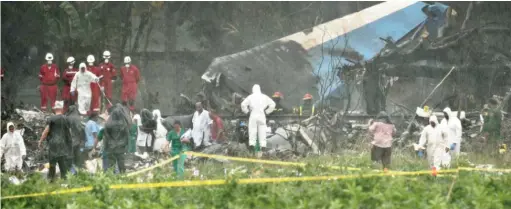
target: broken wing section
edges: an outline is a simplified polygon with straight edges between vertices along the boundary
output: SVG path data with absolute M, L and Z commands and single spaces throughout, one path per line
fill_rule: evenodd
M 242 52 L 214 59 L 214 60 L 203 75 L 202 79 L 208 83 L 206 90 L 213 96 L 212 100 L 216 103 L 226 103 L 221 101 L 214 101 L 223 98 L 229 97 L 235 92 L 244 96 L 250 94 L 253 84 L 259 84 L 263 93 L 270 95 L 277 90 L 285 96 L 281 103 L 286 108 L 291 108 L 300 104 L 303 95 L 309 93 L 316 97 L 318 92 L 316 86 L 318 79 L 312 74 L 313 69 L 308 59 L 307 53 L 301 45 L 293 41 L 275 41 Z

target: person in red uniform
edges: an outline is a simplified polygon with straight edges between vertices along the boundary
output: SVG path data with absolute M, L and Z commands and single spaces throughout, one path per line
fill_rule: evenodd
M 140 74 L 139 70 L 135 65 L 131 65 L 131 59 L 128 55 L 124 59 L 125 67 L 124 65 L 121 69 L 121 78 L 123 83 L 122 88 L 122 93 L 121 98 L 123 102 L 123 104 L 128 105 L 131 111 L 135 111 L 135 106 L 134 106 L 137 93 L 138 83 L 140 79 Z
M 89 112 L 91 113 L 94 112 L 99 113 L 100 111 L 101 89 L 102 90 L 99 84 L 97 83 L 92 83 L 90 84 L 91 88 L 91 95 L 92 93 L 91 99 L 91 103 Z M 101 78 L 101 71 L 98 67 L 94 65 L 95 59 L 93 55 L 88 55 L 87 58 L 87 64 L 88 62 L 87 70 L 91 72 L 98 77 Z
M 67 60 L 68 67 L 66 69 L 62 78 L 64 81 L 64 85 L 61 94 L 62 98 L 64 101 L 64 112 L 66 112 L 68 107 L 71 105 L 73 105 L 76 100 L 76 95 L 72 96 L 70 93 L 71 83 L 75 75 L 78 71 L 78 69 L 74 67 L 75 59 L 74 57 L 68 57 Z
M 41 99 L 41 110 L 46 112 L 47 108 L 48 97 L 49 98 L 51 107 L 53 107 L 55 103 L 57 95 L 58 89 L 57 83 L 60 78 L 60 72 L 56 64 L 52 63 L 53 59 L 53 55 L 51 53 L 47 53 L 45 57 L 47 64 L 43 64 L 40 68 L 39 78 L 41 82 L 39 88 Z
M 104 51 L 103 55 L 104 61 L 104 62 L 100 64 L 100 69 L 103 77 L 101 82 L 103 89 L 104 87 L 104 92 L 107 99 L 111 102 L 112 100 L 112 91 L 113 87 L 112 84 L 114 80 L 116 80 L 117 75 L 116 74 L 115 66 L 110 62 L 109 61 L 111 54 L 109 51 Z M 108 103 L 107 108 L 109 108 L 112 106 L 111 103 Z

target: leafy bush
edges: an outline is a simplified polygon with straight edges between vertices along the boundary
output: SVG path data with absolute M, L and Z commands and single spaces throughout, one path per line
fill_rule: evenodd
M 218 162 L 208 161 L 195 166 L 200 170 L 199 176 L 193 176 L 191 171 L 187 171 L 188 180 L 226 179 L 229 183 L 225 185 L 217 186 L 148 189 L 125 189 L 111 190 L 108 185 L 125 183 L 177 181 L 169 165 L 163 168 L 156 169 L 140 176 L 128 178 L 120 177 L 110 173 L 91 175 L 83 173 L 76 176 L 69 176 L 68 180 L 50 184 L 39 175 L 33 175 L 24 184 L 16 186 L 9 184 L 6 175 L 2 177 L 2 196 L 21 194 L 62 189 L 62 182 L 74 188 L 92 186 L 92 191 L 87 192 L 40 197 L 2 200 L 2 208 L 67 208 L 71 209 L 92 208 L 138 208 L 142 209 L 171 208 L 338 208 L 498 208 L 511 208 L 511 174 L 460 171 L 459 175 L 455 174 L 436 177 L 430 175 L 414 176 L 386 176 L 336 180 L 257 184 L 239 184 L 234 180 L 242 178 L 314 176 L 325 175 L 360 174 L 369 172 L 378 166 L 369 161 L 367 154 L 363 153 L 358 156 L 324 156 L 307 159 L 308 166 L 304 168 L 285 167 L 240 163 L 225 164 L 221 167 Z M 393 166 L 408 171 L 417 170 L 426 168 L 425 161 L 398 153 L 393 158 Z M 328 170 L 318 165 L 324 164 L 360 167 L 363 171 Z M 464 166 L 466 160 L 461 159 L 458 163 Z

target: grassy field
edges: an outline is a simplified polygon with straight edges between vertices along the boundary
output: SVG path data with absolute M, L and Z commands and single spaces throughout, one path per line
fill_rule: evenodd
M 186 173 L 186 181 L 221 179 L 227 181 L 225 185 L 176 188 L 130 189 L 112 190 L 109 185 L 118 184 L 178 181 L 172 172 L 170 164 L 135 177 L 122 177 L 111 174 L 101 174 L 91 175 L 83 173 L 76 176 L 71 176 L 68 180 L 50 184 L 38 175 L 31 176 L 28 181 L 18 186 L 7 184 L 7 176 L 2 176 L 2 196 L 66 189 L 60 184 L 67 184 L 69 189 L 92 185 L 92 191 L 79 193 L 16 199 L 2 199 L 1 208 L 152 208 L 281 208 L 433 208 L 511 208 L 511 173 L 504 174 L 485 172 L 462 171 L 458 173 L 444 174 L 434 177 L 429 174 L 417 176 L 403 176 L 388 174 L 382 177 L 372 177 L 340 179 L 335 180 L 253 184 L 237 184 L 235 180 L 251 178 L 349 175 L 374 174 L 380 166 L 369 161 L 369 153 L 351 151 L 338 155 L 310 157 L 301 161 L 308 163 L 306 167 L 290 167 L 237 162 L 224 164 L 211 160 L 191 165 Z M 424 159 L 420 159 L 407 152 L 394 151 L 393 156 L 392 171 L 408 171 L 427 170 L 427 164 Z M 453 163 L 455 167 L 467 166 L 471 163 L 492 163 L 501 168 L 507 164 L 509 157 L 509 155 L 491 161 L 486 155 L 477 155 L 462 158 Z M 361 171 L 336 170 L 327 169 L 318 165 L 335 165 L 361 168 Z M 193 167 L 200 172 L 197 176 L 193 176 Z

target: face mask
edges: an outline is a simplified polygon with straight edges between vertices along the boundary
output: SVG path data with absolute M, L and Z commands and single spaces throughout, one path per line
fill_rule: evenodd
M 109 59 L 105 59 L 105 63 L 108 63 L 109 61 Z
M 82 73 L 85 72 L 85 68 L 82 68 L 80 69 Z
M 69 65 L 69 67 L 67 68 L 72 69 L 73 67 L 73 65 Z
M 126 67 L 130 67 L 130 64 L 125 64 Z
M 89 66 L 93 66 L 93 63 L 89 63 Z
M 47 61 L 48 64 L 52 64 L 52 61 L 50 60 Z

